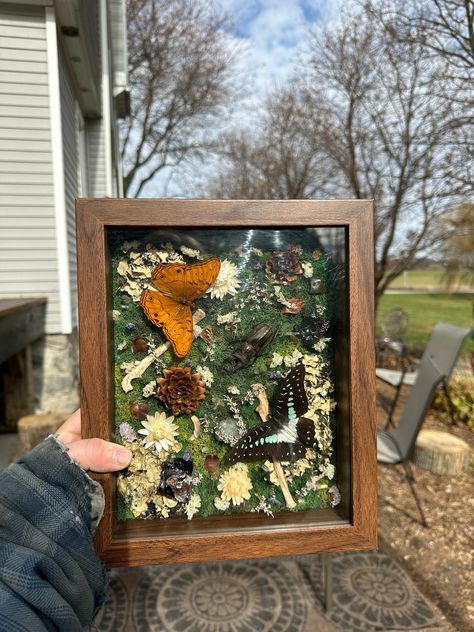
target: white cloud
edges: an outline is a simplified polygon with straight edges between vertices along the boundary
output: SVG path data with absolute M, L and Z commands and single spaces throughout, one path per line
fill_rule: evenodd
M 279 86 L 284 86 L 291 77 L 298 73 L 298 63 L 303 52 L 309 29 L 316 23 L 329 21 L 334 16 L 337 0 L 218 0 L 220 6 L 233 17 L 234 27 L 233 32 L 229 34 L 229 45 L 237 44 L 239 48 L 237 68 L 238 80 L 244 97 L 239 101 L 232 117 L 223 121 L 224 128 L 241 127 L 243 122 L 250 127 L 258 119 L 267 94 Z M 169 171 L 162 174 L 145 188 L 144 195 L 156 195 L 158 190 L 171 196 L 187 196 L 186 169 L 184 165 L 173 172 L 171 180 Z

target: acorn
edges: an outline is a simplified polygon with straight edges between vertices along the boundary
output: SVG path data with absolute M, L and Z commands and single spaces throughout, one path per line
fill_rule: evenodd
M 149 404 L 145 402 L 135 402 L 130 405 L 130 412 L 133 418 L 139 421 L 145 420 L 148 412 L 149 412 Z
M 133 340 L 132 345 L 132 353 L 144 353 L 148 351 L 148 343 L 144 338 L 140 337 L 137 337 Z
M 218 456 L 216 455 L 207 455 L 204 461 L 204 466 L 206 470 L 210 475 L 214 474 L 219 470 L 220 466 L 220 460 Z

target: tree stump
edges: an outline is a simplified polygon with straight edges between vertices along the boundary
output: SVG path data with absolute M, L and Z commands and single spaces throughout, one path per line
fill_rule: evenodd
M 49 434 L 54 434 L 58 428 L 68 417 L 70 413 L 46 413 L 42 414 L 36 414 L 25 416 L 19 419 L 17 427 L 18 431 L 19 445 L 20 454 L 22 455 L 29 451 L 44 439 Z
M 413 456 L 414 463 L 421 468 L 430 471 L 434 473 L 456 475 L 467 471 L 469 467 L 471 452 L 470 446 L 464 441 L 447 432 L 432 430 L 420 430 L 416 443 Z

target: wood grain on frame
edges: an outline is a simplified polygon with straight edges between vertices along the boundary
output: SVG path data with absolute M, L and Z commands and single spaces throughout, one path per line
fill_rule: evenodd
M 349 436 L 350 480 L 341 481 L 350 494 L 348 516 L 331 509 L 280 513 L 273 518 L 252 514 L 240 514 L 182 521 L 137 520 L 114 523 L 115 475 L 94 475 L 104 488 L 106 503 L 104 515 L 95 538 L 96 550 L 106 564 L 113 566 L 171 563 L 315 553 L 320 552 L 374 548 L 376 544 L 376 470 L 375 381 L 373 327 L 374 295 L 372 202 L 364 200 L 332 201 L 286 201 L 79 199 L 76 203 L 81 384 L 81 403 L 84 437 L 98 436 L 110 440 L 112 429 L 113 394 L 111 328 L 111 302 L 108 295 L 110 270 L 106 231 L 115 227 L 181 228 L 186 227 L 305 227 L 342 226 L 346 228 L 349 379 Z

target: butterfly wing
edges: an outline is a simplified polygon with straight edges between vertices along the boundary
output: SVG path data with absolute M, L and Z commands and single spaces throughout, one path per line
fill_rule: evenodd
M 186 280 L 186 299 L 192 302 L 204 294 L 215 281 L 220 270 L 220 261 L 217 257 L 213 257 L 204 261 L 189 265 L 186 268 L 185 274 Z
M 175 299 L 178 302 L 189 304 L 204 294 L 207 290 L 214 282 L 220 269 L 220 260 L 217 258 L 211 258 L 207 260 L 193 264 L 175 263 L 168 263 L 162 264 L 156 267 L 152 274 L 153 283 L 159 292 L 165 296 Z
M 310 419 L 304 417 L 298 418 L 297 427 L 297 434 L 299 442 L 305 446 L 311 448 L 315 446 L 316 442 L 315 430 L 315 426 L 314 422 Z
M 308 402 L 304 384 L 305 366 L 301 363 L 291 369 L 284 379 L 283 379 L 271 401 L 270 408 L 271 422 L 282 429 L 288 422 L 304 415 L 308 409 Z
M 229 463 L 234 463 L 238 461 L 249 461 L 269 458 L 273 457 L 281 461 L 290 461 L 304 457 L 306 450 L 306 445 L 314 444 L 314 424 L 301 416 L 308 410 L 308 402 L 304 386 L 305 367 L 302 363 L 292 368 L 280 384 L 272 400 L 270 407 L 270 420 L 253 429 L 238 442 L 231 452 L 228 458 Z
M 186 356 L 191 346 L 193 338 L 193 326 L 191 308 L 187 305 L 178 303 L 174 299 L 153 290 L 146 290 L 141 294 L 140 304 L 149 320 L 158 327 L 162 328 L 165 335 L 170 342 L 176 355 L 180 357 Z
M 247 462 L 255 460 L 265 460 L 273 457 L 280 461 L 292 461 L 301 458 L 305 455 L 306 450 L 305 446 L 298 441 L 292 443 L 286 442 L 282 442 L 279 432 L 269 423 L 262 423 L 244 436 L 232 449 L 227 458 L 227 463 L 231 465 L 237 462 Z

